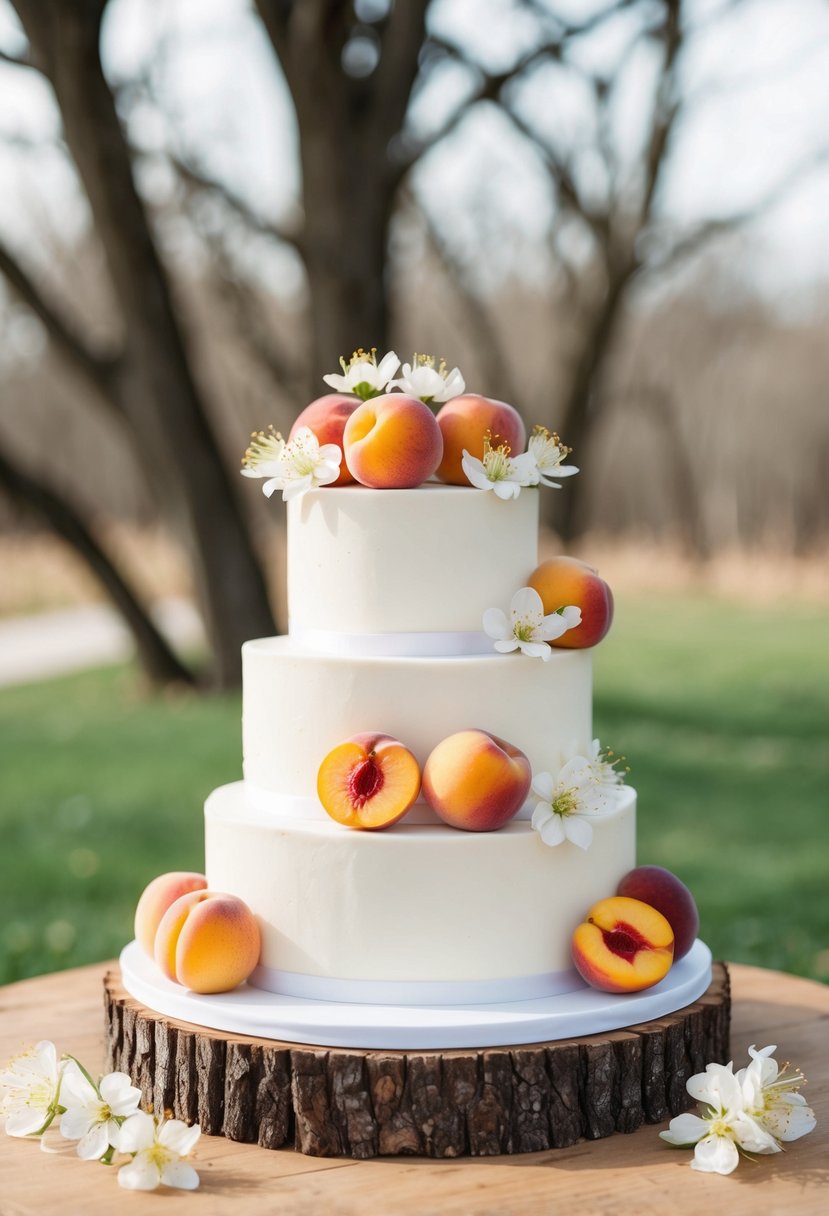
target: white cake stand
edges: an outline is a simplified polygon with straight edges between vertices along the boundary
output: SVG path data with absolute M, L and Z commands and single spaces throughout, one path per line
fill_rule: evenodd
M 605 994 L 585 985 L 578 990 L 551 997 L 513 1002 L 456 1006 L 403 1006 L 357 1004 L 280 996 L 245 984 L 232 992 L 214 995 L 198 995 L 166 979 L 136 942 L 129 943 L 120 956 L 122 984 L 131 997 L 158 1013 L 193 1024 L 237 1035 L 325 1047 L 398 1050 L 441 1050 L 494 1047 L 545 1042 L 606 1032 L 655 1020 L 693 1003 L 706 992 L 712 980 L 711 951 L 699 940 L 659 984 L 643 992 L 624 995 Z

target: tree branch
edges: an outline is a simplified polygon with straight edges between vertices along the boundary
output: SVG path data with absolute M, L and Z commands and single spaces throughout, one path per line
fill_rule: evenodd
M 295 227 L 282 225 L 264 219 L 240 196 L 223 183 L 171 152 L 167 152 L 168 159 L 181 180 L 193 191 L 201 190 L 216 196 L 252 231 L 290 245 L 300 251 L 302 238 L 300 231 Z
M 667 0 L 666 15 L 664 30 L 664 58 L 654 102 L 652 123 L 645 163 L 645 173 L 641 212 L 642 221 L 646 223 L 650 216 L 654 199 L 666 158 L 666 154 L 671 135 L 681 108 L 681 102 L 676 93 L 675 67 L 683 44 L 682 14 L 682 0 Z
M 645 234 L 646 251 L 642 261 L 643 269 L 648 273 L 662 272 L 696 253 L 707 243 L 716 237 L 733 233 L 747 226 L 785 200 L 793 188 L 815 171 L 829 163 L 829 145 L 817 154 L 803 159 L 764 195 L 751 206 L 727 216 L 713 217 L 701 222 L 680 236 L 660 254 L 652 255 L 647 253 L 647 243 L 659 234 Z
M 0 49 L 0 64 L 26 69 L 41 73 L 40 67 L 33 61 L 28 53 L 23 55 L 15 55 Z
M 51 341 L 59 352 L 109 406 L 114 406 L 112 389 L 119 362 L 118 358 L 94 351 L 72 322 L 62 316 L 57 307 L 50 302 L 6 245 L 0 239 L 0 271 L 14 292 L 42 323 Z
M 55 490 L 18 466 L 7 454 L 0 451 L 0 486 L 14 500 L 46 521 L 57 534 L 73 548 L 89 567 L 112 601 L 132 633 L 139 659 L 146 674 L 154 682 L 164 684 L 177 683 L 194 684 L 194 676 L 179 660 L 140 602 L 135 592 L 93 535 L 91 529 L 73 505 Z

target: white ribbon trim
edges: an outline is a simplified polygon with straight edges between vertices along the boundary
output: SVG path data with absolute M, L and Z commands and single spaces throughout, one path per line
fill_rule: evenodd
M 295 820 L 325 822 L 330 824 L 334 822 L 316 798 L 277 794 L 245 781 L 245 794 L 249 805 L 262 814 L 272 817 Z M 423 800 L 418 800 L 400 821 L 400 825 L 436 825 L 445 823 Z M 537 799 L 533 799 L 518 811 L 513 820 L 530 820 Z
M 348 633 L 304 628 L 289 624 L 289 634 L 291 641 L 313 652 L 345 657 L 410 657 L 415 658 L 476 656 L 495 653 L 492 641 L 485 633 L 472 631 L 376 633 Z
M 404 1006 L 437 1006 L 482 1005 L 540 999 L 584 989 L 584 984 L 574 969 L 556 972 L 504 979 L 473 981 L 390 981 L 356 980 L 306 975 L 258 966 L 248 980 L 249 985 L 286 997 L 357 1004 Z

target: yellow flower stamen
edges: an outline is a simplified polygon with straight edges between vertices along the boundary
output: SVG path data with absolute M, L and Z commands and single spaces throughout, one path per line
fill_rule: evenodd
M 243 455 L 242 462 L 243 467 L 253 470 L 263 463 L 278 460 L 281 456 L 285 446 L 285 442 L 281 434 L 271 424 L 266 431 L 251 432 L 251 443 Z

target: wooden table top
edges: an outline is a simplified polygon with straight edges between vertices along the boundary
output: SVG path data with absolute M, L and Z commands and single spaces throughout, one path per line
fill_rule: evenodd
M 731 970 L 733 998 L 732 1051 L 739 1067 L 747 1058 L 748 1045 L 779 1044 L 778 1060 L 791 1059 L 810 1080 L 805 1094 L 817 1113 L 818 1129 L 782 1153 L 742 1163 L 731 1177 L 703 1175 L 690 1170 L 691 1151 L 670 1149 L 659 1140 L 655 1124 L 631 1134 L 535 1154 L 447 1162 L 408 1158 L 355 1161 L 306 1157 L 292 1150 L 271 1151 L 218 1138 L 201 1138 L 194 1161 L 201 1178 L 201 1190 L 190 1192 L 127 1193 L 119 1187 L 113 1171 L 67 1154 L 43 1156 L 37 1144 L 0 1135 L 0 1216 L 110 1216 L 114 1213 L 189 1212 L 203 1216 L 293 1216 L 298 1213 L 333 1216 L 552 1216 L 572 1210 L 583 1216 L 695 1216 L 724 1209 L 732 1216 L 808 1216 L 829 1211 L 829 989 L 812 981 L 735 964 Z M 51 1038 L 60 1050 L 77 1056 L 93 1073 L 103 1069 L 102 981 L 106 963 L 0 987 L 0 1063 L 39 1038 Z

